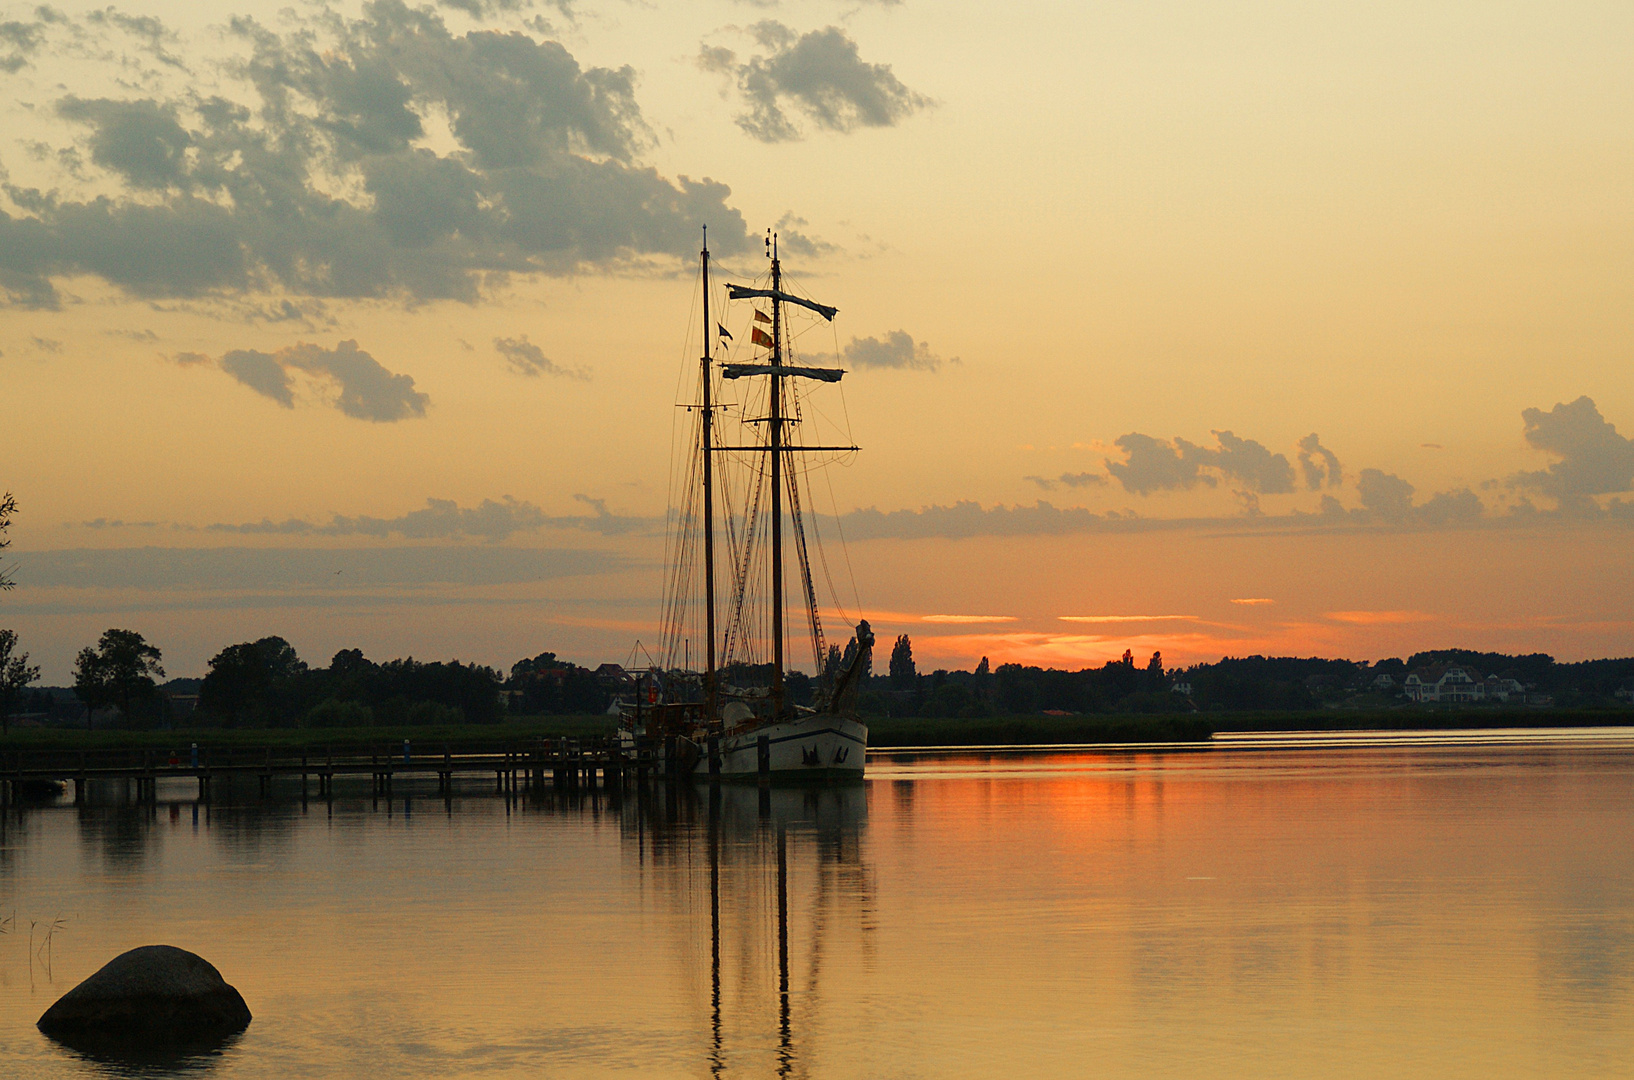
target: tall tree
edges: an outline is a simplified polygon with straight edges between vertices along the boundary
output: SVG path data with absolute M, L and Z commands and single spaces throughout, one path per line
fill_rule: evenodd
M 163 677 L 162 652 L 147 642 L 139 632 L 109 628 L 101 637 L 95 650 L 89 647 L 82 650 L 76 662 L 75 691 L 93 713 L 98 704 L 113 704 L 118 706 L 128 725 L 134 721 L 134 706 L 153 697 L 156 692 L 155 677 Z
M 101 654 L 95 648 L 87 646 L 77 654 L 74 669 L 74 693 L 86 707 L 88 729 L 94 729 L 94 717 L 97 710 L 111 703 L 106 665 Z
M 9 733 L 9 718 L 13 702 L 20 691 L 40 677 L 40 667 L 29 664 L 29 653 L 16 651 L 19 636 L 10 629 L 0 629 L 0 734 Z
M 273 720 L 293 709 L 291 700 L 294 681 L 307 672 L 307 666 L 288 642 L 279 636 L 270 636 L 251 643 L 228 646 L 209 661 L 209 671 L 200 685 L 199 708 L 236 726 L 251 719 Z
M 7 492 L 0 498 L 0 551 L 10 546 L 10 541 L 5 535 L 11 523 L 11 516 L 16 512 L 16 502 L 11 493 Z M 16 583 L 8 571 L 0 569 L 0 592 L 12 589 Z
M 917 674 L 912 652 L 911 640 L 907 634 L 902 634 L 895 641 L 890 658 L 888 671 L 890 679 L 894 687 L 899 690 L 913 690 Z

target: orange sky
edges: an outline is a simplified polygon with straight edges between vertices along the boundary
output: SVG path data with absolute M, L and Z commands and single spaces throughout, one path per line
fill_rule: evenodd
M 279 632 L 316 663 L 341 646 L 505 664 L 548 648 L 581 661 L 620 660 L 655 632 L 674 407 L 695 340 L 691 254 L 707 221 L 727 276 L 761 273 L 756 237 L 775 226 L 797 285 L 842 312 L 800 343 L 849 367 L 842 390 L 812 400 L 864 448 L 820 481 L 821 512 L 842 516 L 851 571 L 836 603 L 913 637 L 927 663 L 967 666 L 980 656 L 1073 666 L 1160 648 L 1173 663 L 1255 651 L 1375 657 L 1451 645 L 1584 656 L 1629 654 L 1634 341 L 1634 77 L 1624 56 L 1634 17 L 1626 5 L 1387 4 L 1315 9 L 1280 3 L 1037 4 L 1006 14 L 975 4 L 788 2 L 764 9 L 721 3 L 458 9 L 349 5 L 325 28 L 263 3 L 128 9 L 161 25 L 68 6 L 60 19 L 17 4 L 3 82 L 0 365 L 12 411 L 0 484 L 20 501 L 0 618 L 60 683 L 74 651 L 112 624 L 141 630 L 187 675 L 227 643 Z M 205 568 L 195 549 L 229 549 Z

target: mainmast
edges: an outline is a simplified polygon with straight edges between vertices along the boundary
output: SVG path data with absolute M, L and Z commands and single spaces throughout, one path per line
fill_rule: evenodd
M 783 631 L 784 599 L 781 479 L 783 424 L 781 413 L 782 363 L 781 320 L 781 286 L 780 265 L 775 234 L 772 238 L 772 320 L 773 342 L 769 419 L 770 429 L 771 483 L 772 611 L 773 663 L 771 694 L 774 720 L 784 715 L 784 648 Z
M 771 505 L 770 509 L 771 601 L 773 652 L 771 699 L 773 717 L 782 718 L 786 708 L 784 620 L 783 521 L 784 455 L 802 452 L 855 451 L 855 446 L 786 445 L 784 379 L 803 378 L 829 383 L 839 382 L 845 372 L 837 367 L 787 365 L 784 361 L 783 309 L 788 303 L 805 308 L 832 322 L 838 309 L 783 292 L 775 234 L 769 232 L 765 243 L 773 265 L 770 290 L 728 283 L 728 299 L 766 298 L 772 301 L 770 353 L 769 363 L 723 363 L 721 372 L 724 379 L 769 375 L 769 437 L 765 444 L 753 446 L 716 446 L 715 451 L 767 451 L 770 455 Z M 734 596 L 733 626 L 741 628 L 745 588 L 740 578 Z M 762 347 L 767 343 L 757 329 L 751 340 Z
M 703 352 L 701 364 L 703 523 L 706 624 L 706 660 L 704 678 L 705 706 L 705 720 L 713 729 L 719 722 L 715 643 L 715 584 L 713 519 L 712 444 L 711 361 L 713 333 L 710 311 L 709 251 L 707 245 L 707 226 L 703 226 L 701 261 L 703 292 Z

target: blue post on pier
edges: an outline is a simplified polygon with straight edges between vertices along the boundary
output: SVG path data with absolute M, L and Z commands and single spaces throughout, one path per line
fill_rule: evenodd
M 405 738 L 403 741 L 403 760 L 405 764 L 410 763 L 411 753 L 410 744 L 410 740 Z

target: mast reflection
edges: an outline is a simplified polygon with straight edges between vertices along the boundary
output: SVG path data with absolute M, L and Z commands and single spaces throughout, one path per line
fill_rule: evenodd
M 822 966 L 836 947 L 843 961 L 869 966 L 872 952 L 866 942 L 874 904 L 873 875 L 866 859 L 867 788 L 862 784 L 829 787 L 760 789 L 733 784 L 631 791 L 618 807 L 626 853 L 642 875 L 643 886 L 678 916 L 676 948 L 685 982 L 700 957 L 705 918 L 694 899 L 707 888 L 708 958 L 708 1034 L 704 1056 L 709 1074 L 809 1076 L 813 1029 L 823 1022 Z

